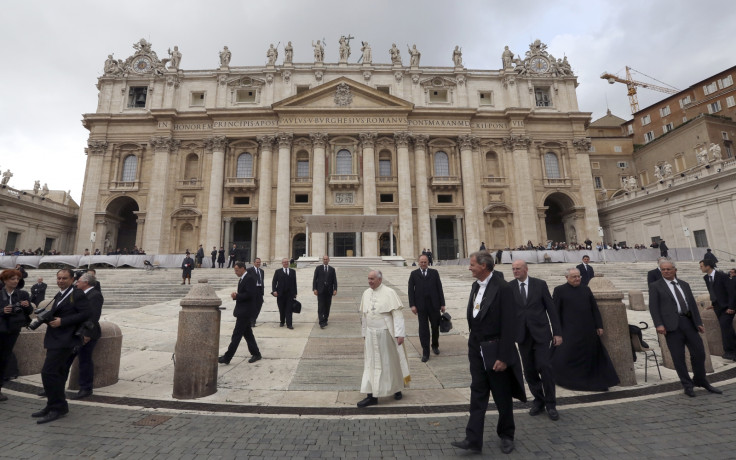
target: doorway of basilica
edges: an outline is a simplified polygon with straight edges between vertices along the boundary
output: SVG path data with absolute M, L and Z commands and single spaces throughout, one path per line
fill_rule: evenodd
M 131 251 L 136 244 L 137 228 L 137 217 L 134 213 L 140 210 L 136 200 L 126 196 L 122 196 L 115 199 L 107 206 L 106 213 L 106 219 L 108 222 L 107 232 L 113 236 L 110 240 L 110 247 L 108 251 L 114 251 L 117 249 Z
M 355 233 L 347 233 L 337 232 L 333 234 L 334 247 L 334 251 L 333 253 L 335 257 L 352 257 L 356 255 L 356 246 Z
M 458 250 L 458 242 L 455 236 L 455 230 L 454 226 L 455 222 L 455 218 L 446 218 L 439 217 L 436 219 L 437 253 L 432 257 L 436 260 L 452 260 L 457 258 Z
M 565 229 L 565 222 L 573 211 L 574 204 L 571 199 L 567 195 L 560 193 L 553 193 L 546 198 L 544 202 L 545 209 L 545 223 L 547 239 L 556 242 L 563 242 L 567 241 Z

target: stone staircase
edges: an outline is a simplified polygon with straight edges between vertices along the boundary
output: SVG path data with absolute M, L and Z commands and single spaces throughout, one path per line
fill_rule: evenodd
M 394 266 L 391 262 L 385 261 L 380 257 L 330 257 L 330 265 L 337 268 L 340 267 L 356 267 L 363 268 L 368 267 L 377 268 Z M 319 260 L 306 264 L 303 268 L 313 268 L 322 263 L 320 258 Z

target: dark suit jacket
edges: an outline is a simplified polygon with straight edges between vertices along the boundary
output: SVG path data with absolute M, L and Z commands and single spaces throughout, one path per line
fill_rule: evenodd
M 499 346 L 498 359 L 508 364 L 515 361 L 517 350 L 515 344 L 515 332 L 517 320 L 513 305 L 513 293 L 509 284 L 494 274 L 485 290 L 480 306 L 480 310 L 476 318 L 473 317 L 474 301 L 479 289 L 478 282 L 473 283 L 467 307 L 467 319 L 470 332 L 467 346 L 474 350 L 479 350 L 480 343 L 489 340 L 498 340 Z
M 259 280 L 260 278 L 260 285 L 261 305 L 263 302 L 264 291 L 265 281 L 265 273 L 263 269 L 257 268 L 255 266 L 251 266 L 249 270 L 250 271 L 257 277 L 260 275 Z
M 44 300 L 47 287 L 47 283 L 35 283 L 31 288 L 31 301 L 37 305 Z
M 505 280 L 504 275 L 501 271 L 495 270 L 493 270 L 494 275 L 492 276 L 494 277 L 498 277 L 502 280 Z
M 92 321 L 94 324 L 94 331 L 91 337 L 92 339 L 99 338 L 101 334 L 101 329 L 99 324 L 99 320 L 101 316 L 102 308 L 104 302 L 104 298 L 100 291 L 93 288 L 85 294 L 89 307 L 90 317 L 88 321 Z
M 61 326 L 54 328 L 47 326 L 46 333 L 44 339 L 44 348 L 51 349 L 72 348 L 82 344 L 81 338 L 74 335 L 80 324 L 90 319 L 91 315 L 87 298 L 81 290 L 70 287 L 73 291 L 60 302 L 59 301 L 62 297 L 61 292 L 56 295 L 52 304 L 53 316 L 61 319 Z
M 678 328 L 679 316 L 676 299 L 669 288 L 668 281 L 663 278 L 649 285 L 649 303 L 650 311 L 655 327 L 664 326 L 666 330 L 675 330 Z M 695 326 L 701 326 L 703 325 L 696 302 L 689 285 L 680 279 L 676 279 L 683 291 L 685 300 L 688 305 L 688 309 L 692 314 L 692 319 Z
M 238 283 L 235 307 L 233 311 L 233 316 L 238 317 L 245 317 L 250 318 L 253 314 L 254 309 L 260 307 L 263 302 L 263 297 L 257 286 L 257 281 L 256 274 L 251 271 L 247 271 L 244 277 Z
M 410 306 L 415 306 L 419 309 L 426 308 L 430 308 L 437 310 L 446 305 L 442 285 L 438 271 L 428 267 L 426 277 L 422 275 L 421 269 L 414 270 L 410 275 L 408 283 L 408 297 Z
M 313 279 L 313 284 L 312 291 L 317 290 L 319 295 L 325 295 L 327 294 L 332 295 L 333 291 L 337 291 L 338 287 L 336 272 L 333 267 L 328 265 L 327 273 L 325 273 L 324 264 L 321 264 L 315 268 Z
M 527 297 L 527 302 L 523 304 L 520 292 L 519 281 L 515 279 L 508 284 L 513 291 L 513 298 L 518 316 L 516 341 L 520 343 L 525 341 L 527 330 L 535 342 L 543 343 L 551 341 L 553 335 L 561 336 L 561 328 L 558 311 L 553 302 L 546 281 L 528 276 Z M 552 327 L 552 333 L 550 333 L 550 323 Z
M 736 301 L 730 292 L 729 286 L 730 280 L 727 274 L 718 270 L 714 270 L 714 282 L 711 286 L 710 280 L 710 276 L 706 274 L 703 278 L 709 291 L 712 305 L 716 314 L 720 316 L 727 308 L 733 308 Z
M 650 284 L 660 279 L 662 279 L 662 275 L 660 269 L 659 271 L 659 267 L 649 271 L 647 275 L 647 283 Z
M 589 282 L 594 276 L 594 271 L 593 267 L 589 264 L 587 270 L 585 268 L 585 264 L 581 263 L 575 267 L 580 271 L 581 279 L 581 285 L 587 286 Z
M 272 282 L 272 292 L 276 292 L 280 296 L 286 296 L 289 298 L 295 298 L 297 295 L 297 288 L 296 271 L 290 267 L 288 278 L 284 272 L 283 266 L 275 270 Z

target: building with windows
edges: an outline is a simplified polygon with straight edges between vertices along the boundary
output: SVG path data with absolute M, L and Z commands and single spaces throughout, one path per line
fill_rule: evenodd
M 349 42 L 343 39 L 337 63 L 325 63 L 323 47 L 317 42 L 313 63 L 293 63 L 289 43 L 281 65 L 271 49 L 265 67 L 230 66 L 231 52 L 226 46 L 220 53 L 219 67 L 207 70 L 180 70 L 180 57 L 160 60 L 149 42 L 140 40 L 127 60 L 108 59 L 98 83 L 99 102 L 95 113 L 84 114 L 84 125 L 89 131 L 86 174 L 79 220 L 77 248 L 85 248 L 91 231 L 117 248 L 137 246 L 151 253 L 176 253 L 203 247 L 239 245 L 248 260 L 257 255 L 266 260 L 324 254 L 375 257 L 393 252 L 411 261 L 425 248 L 432 248 L 436 259 L 464 257 L 485 242 L 488 248 L 506 248 L 532 241 L 580 241 L 597 234 L 598 223 L 586 132 L 590 114 L 579 111 L 576 94 L 577 81 L 566 59 L 555 59 L 540 40 L 532 43 L 522 60 L 506 49 L 500 70 L 474 70 L 463 67 L 461 52 L 456 48 L 449 67 L 428 67 L 402 64 L 399 49 L 391 48 L 391 63 L 375 63 L 370 46 L 364 42 L 360 63 L 348 62 Z

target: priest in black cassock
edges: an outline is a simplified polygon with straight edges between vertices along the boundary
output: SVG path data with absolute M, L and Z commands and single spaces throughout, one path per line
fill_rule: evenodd
M 553 293 L 553 301 L 559 313 L 562 330 L 565 341 L 553 351 L 552 364 L 556 384 L 570 390 L 593 391 L 607 391 L 609 387 L 619 384 L 619 379 L 609 356 L 600 339 L 604 332 L 601 316 L 597 304 L 589 287 L 581 285 L 581 277 L 578 269 L 570 268 L 566 275 L 567 283 L 556 287 Z

